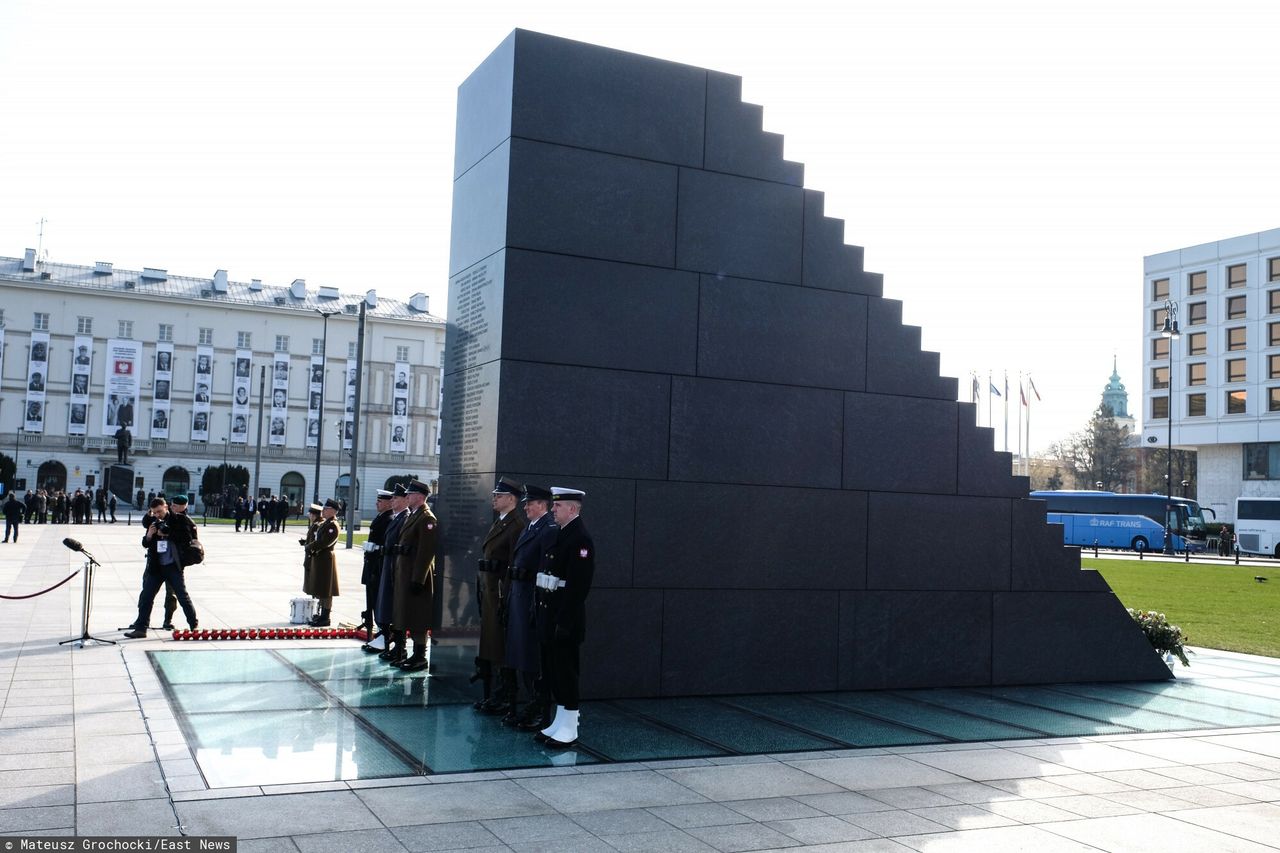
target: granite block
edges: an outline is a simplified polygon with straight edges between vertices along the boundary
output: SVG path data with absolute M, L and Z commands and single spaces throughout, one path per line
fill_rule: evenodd
M 803 192 L 800 188 L 735 176 L 682 168 L 679 180 L 679 216 L 677 242 L 677 264 L 679 268 L 725 276 L 733 276 L 798 285 L 801 277 L 803 214 Z
M 509 35 L 467 78 L 459 87 L 456 119 L 453 176 L 455 180 L 511 136 L 511 127 L 516 31 Z
M 992 672 L 996 684 L 1023 684 L 1135 680 L 1167 680 L 1173 675 L 1112 592 L 1018 592 L 995 593 L 993 604 Z
M 763 282 L 703 275 L 701 279 L 698 319 L 697 371 L 699 376 L 854 390 L 864 388 L 867 338 L 865 297 Z
M 841 392 L 731 381 L 673 377 L 671 392 L 670 480 L 836 488 L 840 487 L 842 408 Z
M 690 375 L 696 373 L 699 286 L 696 274 L 657 268 L 511 249 L 507 254 L 505 277 L 514 283 L 505 293 L 504 312 L 511 321 L 501 328 L 503 357 L 521 360 Z
M 444 375 L 486 364 L 502 357 L 502 335 L 504 328 L 505 278 L 508 250 L 502 249 L 450 277 L 445 349 Z
M 992 593 L 951 591 L 897 592 L 863 591 L 842 593 L 841 612 L 853 609 L 852 625 L 848 629 L 855 640 L 850 668 L 841 667 L 842 686 L 848 689 L 875 689 L 980 685 L 991 682 Z
M 520 362 L 502 361 L 501 383 L 503 394 L 499 425 L 495 470 L 520 470 L 541 472 L 561 478 L 587 477 L 664 479 L 667 475 L 669 411 L 672 379 L 664 375 Z
M 763 109 L 758 105 L 743 103 L 741 99 L 741 77 L 712 71 L 706 77 L 706 134 L 704 167 L 709 170 L 803 187 L 803 165 L 785 160 L 783 156 L 783 137 L 763 131 Z
M 869 494 L 868 590 L 1008 590 L 1010 586 L 1011 516 L 1010 499 L 882 493 Z M 920 526 L 923 519 L 928 519 L 929 535 L 920 536 Z
M 610 260 L 671 267 L 675 261 L 677 168 L 673 166 L 580 149 L 516 139 L 510 142 L 510 179 L 506 213 L 508 245 L 514 247 Z
M 500 144 L 455 180 L 452 201 L 449 274 L 453 276 L 498 251 L 506 245 L 508 233 L 508 203 L 511 160 L 511 142 L 507 141 Z
M 778 487 L 769 490 L 768 506 L 780 508 L 784 523 L 755 523 L 761 516 L 760 490 L 714 484 L 638 482 L 635 510 L 636 587 L 754 589 L 857 589 L 865 587 L 866 519 L 867 496 L 862 492 Z
M 491 361 L 469 369 L 444 375 L 442 384 L 444 403 L 441 422 L 441 474 L 472 472 L 487 472 L 495 470 L 498 444 L 499 406 L 501 388 L 502 362 Z M 503 414 L 507 413 L 504 399 Z
M 663 592 L 659 590 L 640 590 L 599 588 L 594 585 L 587 600 L 587 640 L 582 647 L 582 689 L 585 696 L 592 699 L 657 695 L 660 689 L 661 659 L 660 627 L 663 619 Z
M 974 426 L 973 404 L 960 403 L 959 408 L 957 490 L 960 494 L 1025 498 L 1028 492 L 1024 486 L 1026 478 L 1012 476 L 1013 459 L 1011 454 L 992 450 L 994 433 L 990 428 Z
M 1062 525 L 1049 525 L 1046 519 L 1046 505 L 1044 501 L 1023 499 L 1013 501 L 1011 506 L 1012 514 L 1011 582 L 1013 590 L 1064 590 L 1105 592 L 1111 589 L 1098 571 L 1080 569 L 1080 549 L 1063 547 Z
M 512 132 L 516 136 L 643 159 L 694 167 L 702 166 L 707 73 L 704 69 L 519 29 L 514 33 L 516 76 L 513 93 Z
M 803 285 L 810 287 L 881 296 L 883 290 L 882 276 L 864 272 L 864 251 L 862 247 L 849 245 L 844 242 L 844 222 L 824 215 L 824 194 L 806 189 L 804 202 Z
M 957 408 L 953 401 L 863 393 L 846 393 L 845 398 L 843 484 L 845 488 L 883 491 L 949 494 L 956 492 L 957 466 Z
M 921 351 L 920 328 L 902 324 L 902 304 L 898 301 L 871 297 L 868 302 L 868 361 L 866 390 L 879 393 L 891 393 L 956 401 L 958 388 L 957 379 L 939 376 L 938 353 Z
M 765 590 L 670 590 L 665 590 L 662 626 L 662 694 L 668 696 L 801 691 L 835 689 L 837 672 L 836 650 L 839 594 L 822 591 Z

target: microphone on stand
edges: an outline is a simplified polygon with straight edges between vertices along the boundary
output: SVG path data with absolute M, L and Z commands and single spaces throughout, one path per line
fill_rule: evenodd
M 71 550 L 77 552 L 83 552 L 83 545 L 77 540 L 69 537 L 62 540 L 62 544 Z

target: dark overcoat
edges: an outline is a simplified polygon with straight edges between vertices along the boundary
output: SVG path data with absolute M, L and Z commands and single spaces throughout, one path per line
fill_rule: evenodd
M 513 510 L 504 517 L 495 519 L 488 532 L 482 545 L 482 553 L 485 560 L 492 562 L 493 571 L 481 569 L 478 573 L 477 592 L 481 618 L 481 629 L 478 656 L 482 659 L 501 665 L 504 659 L 505 647 L 505 632 L 500 616 L 509 588 L 507 573 L 513 557 L 516 542 L 525 526 L 525 519 L 518 510 Z
M 311 560 L 307 568 L 304 589 L 305 593 L 319 599 L 336 597 L 340 596 L 336 556 L 333 551 L 341 533 L 335 519 L 322 519 L 316 526 L 314 539 L 311 545 Z
M 370 522 L 367 543 L 378 547 L 366 550 L 364 554 L 361 583 L 367 586 L 372 585 L 376 588 L 381 571 L 386 530 L 391 521 L 391 510 L 385 510 L 380 513 Z
M 535 580 L 537 573 L 543 570 L 547 553 L 554 545 L 559 529 L 550 511 L 522 529 L 513 554 L 506 630 L 505 665 L 522 672 L 537 673 L 541 670 L 540 647 L 536 626 Z
M 398 558 L 395 552 L 399 542 L 400 535 L 407 513 L 402 512 L 392 516 L 385 531 L 379 582 L 379 591 L 375 606 L 375 621 L 382 626 L 393 624 L 395 589 L 395 566 Z
M 413 633 L 425 631 L 431 627 L 434 597 L 434 571 L 439 525 L 438 521 L 428 506 L 424 505 L 409 515 L 401 529 L 395 575 L 395 594 L 393 624 L 398 628 Z M 414 592 L 415 583 L 423 586 L 422 591 Z
M 540 625 L 542 643 L 565 642 L 582 643 L 585 636 L 585 602 L 593 580 L 595 553 L 594 544 L 581 519 L 576 518 L 559 530 L 555 543 L 548 552 L 544 572 L 556 576 L 565 582 L 564 586 L 554 591 L 539 591 L 542 614 Z

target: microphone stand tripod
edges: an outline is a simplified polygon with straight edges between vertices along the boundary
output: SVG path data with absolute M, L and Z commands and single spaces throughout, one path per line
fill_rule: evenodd
M 116 645 L 115 641 L 94 637 L 89 632 L 89 623 L 92 600 L 93 572 L 95 566 L 101 566 L 92 555 L 81 547 L 72 549 L 83 554 L 86 558 L 82 600 L 82 632 L 80 636 L 61 641 L 58 645 L 64 645 L 68 643 L 78 643 L 78 648 L 83 648 L 86 642 L 91 641 L 98 643 Z

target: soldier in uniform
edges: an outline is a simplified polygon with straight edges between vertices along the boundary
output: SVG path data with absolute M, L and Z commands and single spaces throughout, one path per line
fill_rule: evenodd
M 298 540 L 299 545 L 303 548 L 303 564 L 304 572 L 303 581 L 304 591 L 307 584 L 307 579 L 309 575 L 312 555 L 312 546 L 315 539 L 315 535 L 320 519 L 323 507 L 314 503 L 309 506 L 308 527 L 304 537 Z
M 404 634 L 399 625 L 393 624 L 395 591 L 395 567 L 398 560 L 400 534 L 407 516 L 407 491 L 404 485 L 398 483 L 393 489 L 390 504 L 391 517 L 384 536 L 378 594 L 375 610 L 375 620 L 382 630 L 382 641 L 375 640 L 367 644 L 364 650 L 370 652 L 379 652 L 379 658 L 396 667 L 406 658 Z
M 568 748 L 577 742 L 579 719 L 579 651 L 585 636 L 585 601 L 589 592 L 594 572 L 595 551 L 593 542 L 580 518 L 584 491 L 552 486 L 553 513 L 560 528 L 554 544 L 547 554 L 545 568 L 534 579 L 539 592 L 539 627 L 542 650 L 543 677 L 547 679 L 556 708 L 552 724 L 534 737 L 549 748 Z
M 504 666 L 506 601 L 509 588 L 508 573 L 517 540 L 526 522 L 517 509 L 522 487 L 514 481 L 503 476 L 491 493 L 491 506 L 498 516 L 491 525 L 482 544 L 483 558 L 478 561 L 477 597 L 481 619 L 480 639 L 474 679 L 482 680 L 483 698 L 473 706 L 476 710 L 486 714 L 507 714 L 515 704 L 517 688 L 514 669 Z M 500 669 L 500 685 L 497 694 L 492 693 L 494 668 Z
M 393 625 L 402 632 L 402 645 L 407 637 L 413 639 L 413 653 L 399 665 L 402 670 L 412 672 L 428 668 L 428 634 L 433 616 L 434 586 L 434 569 L 439 523 L 425 502 L 430 488 L 421 481 L 414 480 L 407 487 L 408 514 L 400 532 L 395 572 Z
M 535 623 L 536 615 L 535 576 L 543 570 L 546 555 L 554 544 L 559 529 L 551 513 L 552 496 L 550 490 L 531 484 L 524 484 L 524 510 L 528 523 L 517 540 L 511 566 L 506 629 L 505 664 L 517 672 L 529 696 L 533 697 L 523 710 L 518 712 L 515 707 L 501 720 L 504 724 L 517 726 L 523 731 L 536 731 L 548 727 L 552 722 L 550 693 L 541 677 L 541 650 Z
M 311 560 L 306 574 L 305 593 L 319 599 L 319 611 L 308 623 L 313 627 L 326 627 L 330 625 L 330 615 L 332 599 L 340 594 L 336 558 L 333 551 L 340 534 L 336 516 L 339 503 L 331 498 L 323 505 L 321 519 L 315 529 L 315 535 L 310 546 Z
M 364 552 L 361 582 L 365 588 L 366 609 L 362 613 L 362 619 L 366 634 L 366 646 L 374 640 L 374 614 L 382 565 L 382 549 L 385 539 L 386 530 L 391 520 L 390 500 L 392 492 L 388 490 L 378 489 L 376 495 L 375 507 L 378 515 L 370 522 L 367 541 L 364 545 Z M 385 643 L 378 646 L 379 650 L 385 647 Z

